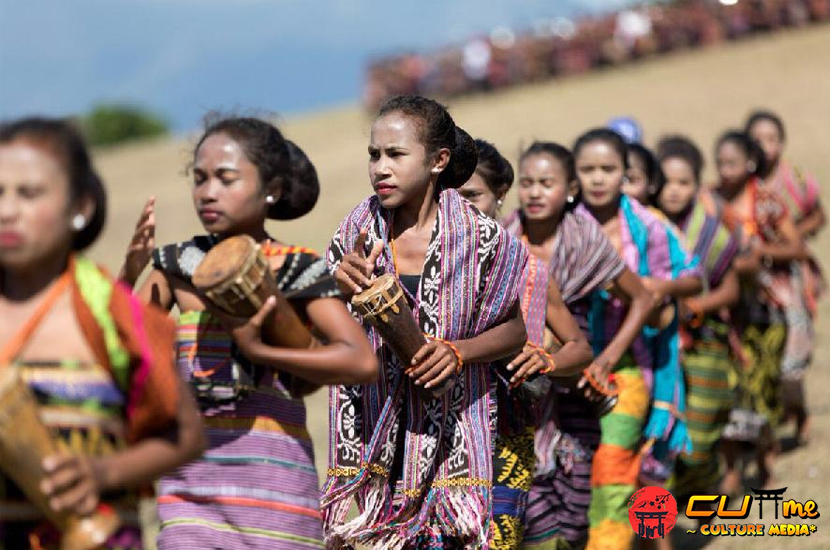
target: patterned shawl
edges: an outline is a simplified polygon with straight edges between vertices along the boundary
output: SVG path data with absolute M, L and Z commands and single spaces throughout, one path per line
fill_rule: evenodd
M 98 362 L 106 368 L 126 397 L 127 430 L 126 439 L 131 443 L 160 432 L 174 423 L 177 415 L 180 388 L 174 363 L 173 353 L 175 330 L 172 322 L 165 313 L 151 306 L 144 305 L 124 286 L 117 283 L 101 268 L 82 256 L 74 256 L 69 263 L 74 275 L 71 288 L 72 301 L 80 327 Z
M 696 200 L 687 216 L 680 223 L 680 229 L 684 232 L 689 249 L 699 259 L 704 275 L 703 280 L 705 291 L 717 287 L 739 251 L 739 242 L 737 237 L 727 229 L 720 218 L 708 212 L 705 204 L 700 200 Z
M 723 222 L 731 230 L 737 232 L 741 238 L 741 246 L 746 250 L 756 239 L 768 243 L 780 242 L 780 224 L 788 215 L 786 205 L 777 194 L 761 186 L 758 178 L 754 178 L 746 184 L 750 199 L 751 216 L 745 217 L 727 202 L 724 208 Z M 742 286 L 742 303 L 737 313 L 744 313 L 762 303 L 774 310 L 782 311 L 792 304 L 803 300 L 801 284 L 795 286 L 791 265 L 763 266 L 751 284 Z M 739 314 L 738 318 L 747 317 Z
M 429 528 L 460 539 L 466 545 L 486 548 L 491 514 L 492 440 L 495 427 L 495 407 L 491 395 L 490 365 L 467 364 L 451 390 L 438 399 L 425 399 L 403 373 L 403 367 L 373 328 L 366 326 L 367 333 L 381 362 L 380 381 L 370 385 L 332 387 L 330 394 L 330 470 L 321 507 L 330 548 L 361 542 L 376 548 L 401 548 Z M 417 322 L 424 333 L 452 341 L 476 336 L 503 320 L 517 300 L 519 279 L 528 257 L 521 243 L 504 232 L 496 222 L 468 205 L 455 190 L 443 190 L 439 197 L 439 211 L 428 248 L 414 311 Z M 330 245 L 328 259 L 333 272 L 344 256 L 352 251 L 360 230 L 368 230 L 367 252 L 377 239 L 386 244 L 377 264 L 375 275 L 395 272 L 387 239 L 393 212 L 382 208 L 374 195 L 357 206 L 341 224 Z M 356 496 L 361 515 L 346 524 L 351 497 Z
M 806 174 L 799 168 L 782 159 L 775 172 L 766 182 L 769 189 L 774 192 L 782 199 L 787 210 L 795 223 L 799 222 L 805 217 L 813 212 L 818 205 L 820 191 L 817 180 L 810 174 Z
M 700 275 L 696 259 L 685 251 L 675 232 L 645 207 L 623 195 L 620 200 L 619 213 L 623 257 L 629 268 L 640 276 L 668 279 Z M 681 414 L 685 409 L 685 386 L 679 360 L 680 346 L 677 315 L 663 331 L 646 326 L 631 348 L 634 355 L 652 389 L 652 398 L 656 401 L 671 403 Z M 645 437 L 656 439 L 655 451 L 659 456 L 667 444 L 668 450 L 679 451 L 689 445 L 685 423 L 662 408 L 652 407 L 644 432 Z M 608 340 L 619 326 L 627 306 L 603 292 L 604 297 L 598 297 L 593 302 L 591 325 L 595 338 L 595 348 Z M 591 215 L 581 203 L 576 210 Z
M 553 245 L 553 254 L 547 270 L 561 290 L 564 302 L 589 338 L 587 319 L 590 306 L 589 297 L 594 293 L 602 290 L 614 281 L 625 268 L 624 262 L 593 217 L 566 212 L 560 222 Z M 562 434 L 557 425 L 557 389 L 555 385 L 545 398 L 535 438 L 535 446 L 537 458 L 535 477 L 545 477 L 553 474 L 556 467 L 556 454 L 562 440 Z M 532 342 L 542 344 L 531 337 L 538 322 L 533 319 L 538 315 L 534 299 L 538 291 L 523 292 L 522 307 L 528 310 L 524 317 Z M 523 218 L 519 209 L 503 222 L 508 231 L 516 237 L 521 237 L 524 233 Z M 546 303 L 541 311 L 541 329 L 544 329 Z M 541 297 L 546 302 L 546 293 Z

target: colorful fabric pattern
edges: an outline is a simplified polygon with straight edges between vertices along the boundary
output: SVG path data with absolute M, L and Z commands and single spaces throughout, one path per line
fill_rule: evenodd
M 793 295 L 789 268 L 764 267 L 753 280 L 742 279 L 741 300 L 732 312 L 741 332 L 743 367 L 739 373 L 738 402 L 730 415 L 730 420 L 723 433 L 725 439 L 752 442 L 757 442 L 762 435 L 768 435 L 779 419 L 781 411 L 778 387 L 780 376 L 781 362 L 787 331 L 784 321 L 784 312 L 792 303 Z M 758 180 L 754 179 L 746 184 L 751 201 L 750 216 L 745 217 L 727 203 L 724 209 L 724 223 L 734 231 L 739 231 L 743 248 L 748 248 L 756 238 L 766 242 L 776 242 L 779 238 L 779 225 L 787 214 L 786 206 L 775 194 L 760 187 Z
M 536 468 L 530 493 L 523 544 L 530 548 L 555 548 L 562 544 L 578 548 L 587 540 L 588 523 L 587 514 L 591 496 L 591 462 L 599 441 L 600 424 L 586 400 L 567 385 L 555 384 L 544 400 L 535 440 Z M 592 294 L 605 288 L 617 278 L 625 268 L 624 262 L 593 218 L 567 212 L 562 218 L 552 247 L 553 254 L 547 270 L 561 290 L 563 300 L 590 341 L 588 321 Z M 505 220 L 505 226 L 514 236 L 521 237 L 524 232 L 521 212 L 517 210 Z
M 359 541 L 377 548 L 399 548 L 416 543 L 425 532 L 439 533 L 445 546 L 454 538 L 466 545 L 486 546 L 490 532 L 492 463 L 495 409 L 491 394 L 491 372 L 488 364 L 468 364 L 456 379 L 453 388 L 439 398 L 425 398 L 403 374 L 403 367 L 372 327 L 366 329 L 381 364 L 379 382 L 370 385 L 332 387 L 330 395 L 331 424 L 330 467 L 323 505 L 328 544 L 333 548 Z M 439 211 L 428 248 L 414 312 L 422 332 L 450 341 L 474 337 L 503 320 L 517 300 L 519 280 L 528 257 L 521 243 L 507 234 L 497 223 L 467 204 L 455 190 L 443 190 L 439 197 Z M 382 208 L 374 195 L 359 205 L 342 222 L 330 245 L 328 260 L 332 271 L 336 270 L 343 256 L 351 252 L 361 229 L 368 232 L 367 250 L 378 239 L 386 245 L 377 263 L 376 274 L 395 272 L 387 236 L 394 212 Z M 345 521 L 354 496 L 361 512 L 355 520 Z
M 493 458 L 493 527 L 490 547 L 495 550 L 515 550 L 522 547 L 528 495 L 533 477 L 535 459 L 534 446 L 534 428 L 527 427 L 522 431 L 512 435 L 499 434 L 496 439 L 495 450 Z
M 70 259 L 69 268 L 72 274 L 71 299 L 81 329 L 96 359 L 95 365 L 75 361 L 15 362 L 23 379 L 32 390 L 40 406 L 40 417 L 62 448 L 68 451 L 101 457 L 119 451 L 129 444 L 167 428 L 175 419 L 179 396 L 179 388 L 170 352 L 173 344 L 173 326 L 165 315 L 141 303 L 91 261 L 79 256 Z M 30 548 L 31 534 L 43 549 L 58 548 L 61 538 L 9 479 L 0 476 L 0 548 Z M 108 549 L 127 550 L 142 549 L 136 491 L 121 491 L 106 496 L 104 501 L 120 514 L 123 526 L 104 546 Z
M 161 530 L 157 544 L 160 549 L 189 547 L 235 549 L 306 549 L 323 547 L 318 482 L 311 439 L 306 428 L 306 413 L 303 401 L 291 395 L 292 379 L 272 369 L 250 363 L 236 349 L 230 336 L 212 315 L 205 311 L 184 311 L 179 318 L 176 349 L 179 370 L 195 391 L 202 413 L 209 442 L 208 449 L 202 458 L 182 467 L 161 480 L 158 502 Z M 288 247 L 264 247 L 265 256 L 285 256 L 285 262 L 274 275 L 280 289 L 296 307 L 304 301 L 338 295 L 337 289 L 323 259 L 307 251 Z M 189 276 L 209 247 L 202 249 L 197 244 L 208 242 L 204 237 L 157 251 L 155 265 L 169 273 L 181 272 Z
M 730 411 L 734 403 L 735 371 L 730 353 L 729 340 L 729 327 L 716 315 L 708 315 L 700 328 L 683 327 L 692 340 L 683 351 L 682 361 L 687 383 L 687 402 L 686 419 L 692 446 L 691 452 L 680 455 L 673 487 L 687 495 L 710 491 L 719 479 L 719 463 L 714 448 L 728 420 Z M 689 247 L 699 259 L 704 273 L 704 288 L 707 292 L 717 287 L 739 251 L 739 240 L 724 226 L 715 212 L 708 211 L 703 201 L 697 200 L 689 213 L 680 225 L 686 236 Z
M 625 550 L 632 547 L 633 535 L 628 519 L 628 500 L 635 491 L 640 470 L 641 454 L 639 450 L 650 402 L 650 393 L 643 375 L 643 369 L 635 363 L 632 356 L 626 355 L 614 369 L 615 378 L 619 391 L 619 401 L 611 412 L 601 418 L 601 441 L 593 460 L 591 501 L 588 514 L 590 526 L 587 550 Z

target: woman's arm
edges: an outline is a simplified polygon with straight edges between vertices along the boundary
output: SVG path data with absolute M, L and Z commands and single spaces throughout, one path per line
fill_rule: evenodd
M 775 264 L 787 263 L 796 260 L 805 260 L 809 258 L 808 252 L 799 232 L 795 225 L 789 217 L 785 216 L 780 219 L 778 230 L 781 237 L 781 241 L 773 243 L 758 242 L 755 246 L 759 255 Z
M 116 490 L 152 482 L 163 474 L 201 456 L 207 444 L 200 415 L 188 388 L 179 380 L 179 403 L 176 424 L 165 433 L 144 439 L 120 452 L 101 457 L 72 454 L 53 455 L 44 459 L 43 467 L 47 475 L 41 483 L 41 489 L 50 499 L 50 505 L 55 511 L 70 510 L 81 515 L 87 515 L 95 510 L 102 494 Z
M 154 269 L 148 276 L 140 288 L 135 294 L 145 303 L 149 304 L 151 303 L 167 311 L 171 309 L 175 302 L 175 298 L 172 286 L 166 274 L 162 270 Z
M 598 380 L 604 380 L 610 371 L 619 361 L 640 333 L 648 317 L 658 304 L 636 275 L 626 268 L 614 282 L 613 293 L 618 295 L 625 301 L 629 303 L 628 311 L 624 320 L 616 334 L 602 352 L 595 359 L 590 368 L 594 375 L 599 374 Z
M 825 213 L 822 205 L 819 201 L 811 212 L 799 221 L 796 227 L 803 240 L 814 236 L 826 225 L 827 221 Z
M 546 325 L 562 345 L 551 357 L 553 361 L 553 370 L 549 371 L 548 375 L 554 377 L 568 377 L 578 373 L 588 366 L 593 358 L 593 352 L 585 336 L 563 301 L 560 291 L 552 277 L 548 286 L 546 312 Z M 524 349 L 507 367 L 508 371 L 516 371 L 510 380 L 511 385 L 517 385 L 527 378 L 549 366 L 547 359 L 537 346 L 528 344 Z
M 642 279 L 643 286 L 655 295 L 655 300 L 661 303 L 665 297 L 680 299 L 698 295 L 703 289 L 702 281 L 700 276 L 685 276 L 672 280 L 666 280 L 647 277 Z
M 687 307 L 694 313 L 706 314 L 711 312 L 715 312 L 725 307 L 730 307 L 737 303 L 740 297 L 740 286 L 738 274 L 735 269 L 730 268 L 724 275 L 719 285 L 708 292 L 685 300 Z
M 528 339 L 518 300 L 515 301 L 505 320 L 472 338 L 450 343 L 455 347 L 464 363 L 489 362 L 519 353 Z M 414 379 L 416 385 L 423 385 L 427 389 L 438 386 L 454 374 L 457 366 L 457 358 L 453 349 L 441 340 L 433 340 L 424 345 L 413 357 L 411 370 L 407 374 Z
M 257 314 L 249 319 L 234 319 L 213 311 L 225 323 L 241 352 L 254 363 L 272 367 L 299 377 L 316 384 L 357 384 L 373 382 L 377 378 L 378 366 L 375 354 L 361 326 L 352 318 L 344 304 L 337 298 L 323 298 L 312 300 L 306 305 L 306 313 L 312 323 L 326 338 L 327 344 L 309 349 L 298 349 L 269 346 L 262 341 L 261 330 L 263 321 L 276 305 L 275 299 L 270 298 Z

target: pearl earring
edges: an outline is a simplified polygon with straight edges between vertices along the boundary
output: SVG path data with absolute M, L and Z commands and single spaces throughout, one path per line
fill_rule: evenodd
M 503 203 L 503 201 L 502 199 L 498 199 L 497 201 L 497 205 L 498 207 L 502 207 Z
M 757 164 L 753 161 L 748 161 L 747 164 L 747 168 L 750 173 L 754 173 L 755 172 L 757 168 Z
M 572 195 L 568 195 L 567 200 L 567 202 L 572 204 L 575 200 L 573 196 Z
M 78 214 L 73 217 L 71 224 L 72 228 L 76 231 L 80 231 L 86 226 L 87 222 L 86 218 L 82 214 Z
M 273 204 L 275 201 L 274 197 L 272 195 L 268 195 L 267 197 L 266 195 L 266 202 L 269 204 Z

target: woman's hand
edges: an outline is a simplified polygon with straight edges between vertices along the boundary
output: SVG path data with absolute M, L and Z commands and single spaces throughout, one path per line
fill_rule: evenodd
M 98 506 L 104 487 L 104 468 L 101 462 L 95 458 L 82 455 L 52 455 L 43 459 L 42 467 L 46 475 L 39 487 L 49 500 L 49 506 L 56 512 L 68 511 L 81 516 L 87 516 L 94 512 Z
M 360 231 L 354 246 L 354 251 L 344 256 L 337 270 L 334 274 L 335 279 L 342 294 L 347 298 L 362 291 L 371 286 L 371 280 L 375 267 L 376 261 L 383 249 L 383 241 L 375 242 L 367 258 L 365 251 L 365 245 L 367 237 L 367 231 Z
M 253 361 L 263 345 L 262 334 L 262 327 L 266 318 L 276 309 L 276 297 L 270 296 L 257 313 L 250 318 L 232 316 L 214 307 L 209 306 L 212 314 L 216 316 L 232 337 L 239 350 L 249 359 Z
M 155 245 L 155 197 L 151 196 L 147 201 L 136 224 L 134 233 L 125 256 L 125 262 L 120 275 L 121 279 L 133 286 L 140 276 L 146 265 L 150 262 Z
M 527 342 L 522 352 L 507 365 L 507 370 L 511 372 L 516 371 L 510 379 L 510 388 L 513 389 L 519 386 L 527 379 L 531 376 L 537 373 L 541 373 L 546 374 L 553 371 L 554 367 L 552 358 L 540 348 Z
M 439 386 L 457 372 L 459 365 L 459 361 L 454 350 L 445 342 L 438 340 L 432 340 L 421 347 L 413 357 L 411 365 L 405 372 L 413 380 L 415 385 L 423 385 L 427 389 Z
M 589 376 L 597 384 L 601 386 L 607 386 L 610 376 L 611 366 L 609 363 L 593 361 L 585 370 L 583 375 L 577 384 L 577 388 L 582 390 L 584 397 L 590 401 L 598 401 L 604 398 L 604 394 L 592 385 Z

